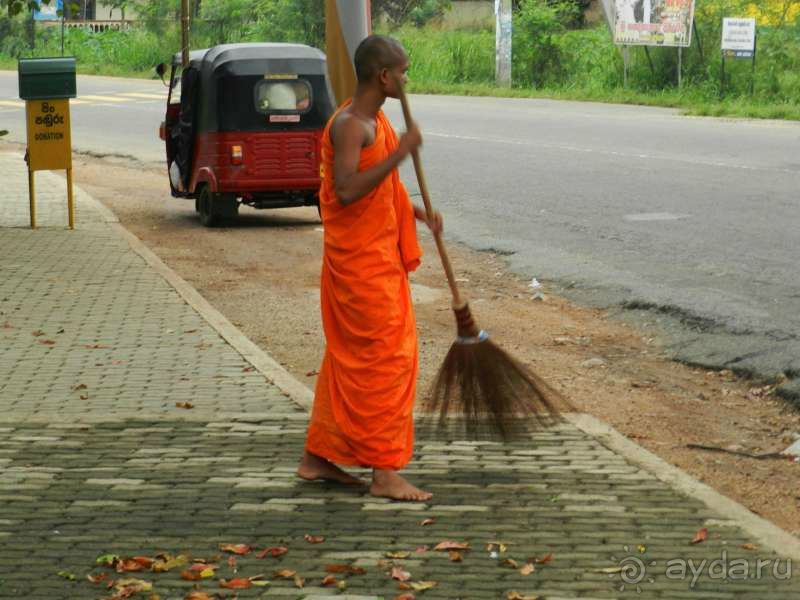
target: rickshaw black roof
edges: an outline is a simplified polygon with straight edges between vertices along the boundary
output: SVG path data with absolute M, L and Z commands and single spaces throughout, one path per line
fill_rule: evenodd
M 190 51 L 190 65 L 201 71 L 204 80 L 208 80 L 216 71 L 221 70 L 234 75 L 263 75 L 268 72 L 281 73 L 294 73 L 310 75 L 325 75 L 326 71 L 325 54 L 319 50 L 307 45 L 278 43 L 240 43 L 219 45 L 208 49 Z M 179 64 L 181 60 L 181 53 L 176 53 L 172 59 Z
M 326 60 L 325 54 L 319 50 L 309 46 L 298 44 L 270 43 L 242 43 L 219 45 L 211 48 L 191 51 L 189 65 L 198 71 L 199 79 L 196 84 L 202 92 L 195 96 L 197 100 L 195 108 L 197 112 L 196 125 L 198 131 L 217 131 L 219 126 L 219 116 L 217 110 L 219 81 L 224 78 L 290 74 L 316 78 L 321 81 L 321 88 L 317 89 L 315 104 L 319 103 L 321 108 L 325 112 L 324 121 L 333 112 L 332 95 L 327 77 Z M 180 64 L 182 56 L 178 52 L 174 57 L 175 64 Z

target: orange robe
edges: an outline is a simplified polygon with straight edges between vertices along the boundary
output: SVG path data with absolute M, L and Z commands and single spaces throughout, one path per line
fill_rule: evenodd
M 408 463 L 412 456 L 414 431 L 413 410 L 418 370 L 418 349 L 415 317 L 411 300 L 408 273 L 419 265 L 421 256 L 412 204 L 395 168 L 371 193 L 348 206 L 341 205 L 335 194 L 333 166 L 333 146 L 330 140 L 331 119 L 324 133 L 322 151 L 323 177 L 320 198 L 324 230 L 324 250 L 321 280 L 321 311 L 327 345 L 317 384 L 306 444 L 307 451 L 339 464 L 398 470 Z M 397 137 L 387 118 L 379 112 L 374 143 L 362 149 L 358 169 L 363 171 L 384 160 L 398 145 Z

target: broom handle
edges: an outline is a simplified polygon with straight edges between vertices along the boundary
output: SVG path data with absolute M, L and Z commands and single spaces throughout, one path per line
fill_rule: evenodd
M 440 232 L 434 230 L 433 235 L 453 298 L 453 307 L 460 308 L 464 306 L 458 287 L 450 260 Z M 412 158 L 421 193 L 429 222 L 433 219 L 434 213 L 431 202 L 418 149 L 414 149 L 412 153 Z M 407 130 L 411 127 L 412 121 L 409 103 L 402 83 L 399 79 L 395 78 Z

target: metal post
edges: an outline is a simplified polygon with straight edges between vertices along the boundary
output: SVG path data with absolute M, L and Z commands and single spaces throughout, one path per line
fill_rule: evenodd
M 678 53 L 677 78 L 678 88 L 681 88 L 682 84 L 682 48 L 680 45 L 678 48 Z
M 649 47 L 645 45 L 644 48 L 645 54 L 647 58 L 651 73 L 654 78 L 656 74 L 653 62 L 649 51 Z
M 61 37 L 61 55 L 64 56 L 64 45 L 65 25 L 65 13 L 64 15 L 63 10 L 62 8 Z
M 72 169 L 68 168 L 66 171 L 67 177 L 67 187 L 68 209 L 68 219 L 69 227 L 72 231 L 74 228 L 74 209 L 73 192 L 72 173 Z
M 694 24 L 694 31 L 696 35 L 698 44 L 698 49 L 700 54 L 701 66 L 705 67 L 704 66 L 705 60 L 704 53 L 700 31 L 697 21 Z
M 754 94 L 755 72 L 756 63 L 757 39 L 757 34 L 754 40 L 754 44 L 751 69 L 751 76 L 750 95 L 753 96 Z
M 623 46 L 623 53 L 624 75 L 624 87 L 627 88 L 628 84 L 628 78 L 629 56 L 629 46 Z
M 181 0 L 181 21 L 182 43 L 182 67 L 185 68 L 189 65 L 189 0 Z
M 30 215 L 30 219 L 31 229 L 36 229 L 36 217 L 35 200 L 34 177 L 34 173 L 29 167 L 28 172 L 29 194 Z
M 720 98 L 724 98 L 725 78 L 725 54 L 723 50 L 721 60 L 721 64 L 720 87 Z
M 501 87 L 510 87 L 511 83 L 512 36 L 512 4 L 511 0 L 496 0 L 495 4 L 496 10 L 496 84 Z

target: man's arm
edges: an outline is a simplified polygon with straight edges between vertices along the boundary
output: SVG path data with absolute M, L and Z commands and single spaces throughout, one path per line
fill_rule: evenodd
M 361 150 L 366 139 L 366 133 L 363 123 L 349 115 L 336 124 L 333 137 L 334 151 L 334 176 L 336 196 L 341 204 L 346 206 L 366 196 L 380 184 L 408 155 L 411 151 L 421 144 L 421 134 L 416 126 L 412 126 L 411 130 L 401 137 L 397 150 L 391 154 L 383 161 L 364 171 L 358 171 Z

